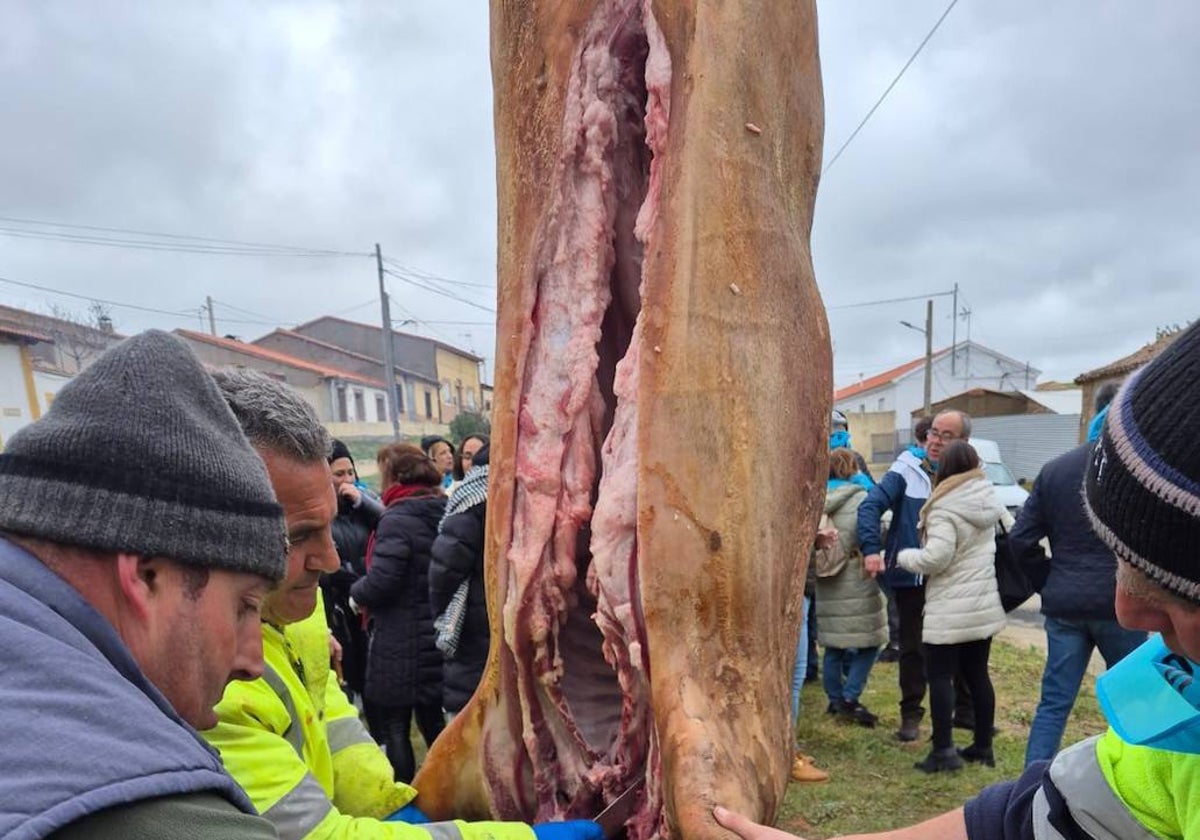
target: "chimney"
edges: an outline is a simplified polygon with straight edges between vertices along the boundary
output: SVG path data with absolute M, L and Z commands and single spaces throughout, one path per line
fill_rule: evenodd
M 98 316 L 97 322 L 97 326 L 100 331 L 108 335 L 112 335 L 115 333 L 111 317 L 106 314 Z

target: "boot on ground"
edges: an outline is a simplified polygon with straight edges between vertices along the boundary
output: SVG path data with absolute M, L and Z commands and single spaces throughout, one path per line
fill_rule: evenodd
M 948 772 L 962 769 L 964 765 L 963 759 L 959 755 L 955 748 L 951 747 L 943 750 L 933 749 L 924 760 L 914 763 L 914 768 L 926 773 Z

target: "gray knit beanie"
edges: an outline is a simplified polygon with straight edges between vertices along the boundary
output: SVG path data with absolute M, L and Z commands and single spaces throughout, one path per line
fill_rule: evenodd
M 181 339 L 160 331 L 148 331 L 117 344 L 62 388 L 44 417 L 13 435 L 0 459 L 0 530 L 91 549 L 166 558 L 192 565 L 252 573 L 280 581 L 286 572 L 287 540 L 283 511 L 275 499 L 267 472 L 208 373 Z

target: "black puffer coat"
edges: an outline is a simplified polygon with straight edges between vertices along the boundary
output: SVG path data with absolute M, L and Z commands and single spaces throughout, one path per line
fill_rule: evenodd
M 489 627 L 484 580 L 484 531 L 487 504 L 483 502 L 447 518 L 433 546 L 433 557 L 429 572 L 429 596 L 434 615 L 442 614 L 462 580 L 470 579 L 467 607 L 460 639 L 454 658 L 446 660 L 444 669 L 443 706 L 449 712 L 461 711 L 479 684 L 488 653 L 489 643 Z
M 386 509 L 377 526 L 370 567 L 366 575 L 352 585 L 351 594 L 357 603 L 369 609 L 373 622 L 373 633 L 369 650 L 364 697 L 368 702 L 380 706 L 440 705 L 442 696 L 442 656 L 434 645 L 435 636 L 428 598 L 430 552 L 445 505 L 445 496 L 433 496 L 398 499 Z

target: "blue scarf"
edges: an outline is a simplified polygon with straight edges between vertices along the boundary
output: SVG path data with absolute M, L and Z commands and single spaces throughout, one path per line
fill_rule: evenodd
M 851 438 L 850 433 L 846 430 L 838 430 L 831 433 L 829 447 L 831 451 L 840 448 L 851 448 Z

